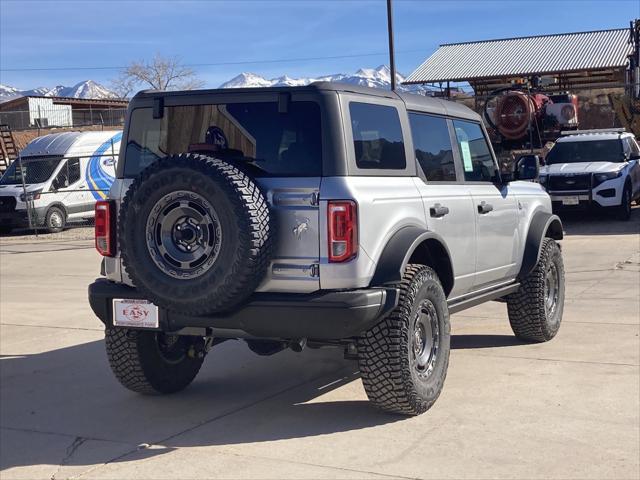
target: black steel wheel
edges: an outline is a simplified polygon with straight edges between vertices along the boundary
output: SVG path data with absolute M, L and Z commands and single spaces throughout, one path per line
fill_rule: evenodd
M 177 278 L 186 279 L 195 278 L 205 273 L 215 262 L 220 252 L 222 241 L 222 228 L 216 211 L 208 201 L 199 194 L 182 190 L 167 195 L 157 201 L 148 218 L 146 228 L 146 238 L 148 251 L 155 264 L 168 275 Z
M 181 154 L 160 160 L 146 169 L 135 179 L 124 198 L 120 211 L 118 231 L 119 246 L 125 270 L 142 296 L 160 307 L 186 314 L 198 315 L 229 310 L 245 301 L 254 291 L 262 280 L 271 259 L 274 231 L 266 198 L 256 183 L 239 167 L 220 160 L 197 154 Z

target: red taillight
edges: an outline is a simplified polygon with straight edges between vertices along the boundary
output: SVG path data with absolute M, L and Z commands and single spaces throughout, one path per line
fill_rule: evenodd
M 97 201 L 95 205 L 95 245 L 98 252 L 104 256 L 114 256 L 115 252 L 115 237 L 114 222 L 115 218 L 113 214 L 114 205 L 113 201 Z
M 352 259 L 357 253 L 358 246 L 357 235 L 357 208 L 355 202 L 351 201 L 329 201 L 328 206 L 328 254 L 330 262 L 342 262 Z

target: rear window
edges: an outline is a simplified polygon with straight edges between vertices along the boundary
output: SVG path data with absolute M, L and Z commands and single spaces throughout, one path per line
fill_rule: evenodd
M 405 151 L 400 121 L 398 111 L 395 107 L 369 104 L 357 102 L 351 102 L 349 106 L 353 136 L 356 164 L 359 169 L 404 169 L 406 165 Z
M 320 106 L 313 102 L 290 102 L 286 113 L 278 112 L 278 102 L 257 102 L 165 107 L 162 119 L 152 119 L 152 108 L 135 109 L 131 114 L 124 163 L 124 177 L 134 177 L 142 170 L 162 157 L 187 152 L 200 152 L 220 158 L 246 163 L 255 167 L 257 174 L 269 176 L 320 176 L 322 171 L 321 132 Z

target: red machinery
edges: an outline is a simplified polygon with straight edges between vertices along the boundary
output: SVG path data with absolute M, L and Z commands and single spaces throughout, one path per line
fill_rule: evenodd
M 578 128 L 577 111 L 577 96 L 566 93 L 550 95 L 511 89 L 506 89 L 494 93 L 493 97 L 485 104 L 485 117 L 490 125 L 503 139 L 511 142 L 520 141 L 527 141 L 533 137 L 537 142 L 541 142 L 549 137 L 557 136 L 562 129 Z

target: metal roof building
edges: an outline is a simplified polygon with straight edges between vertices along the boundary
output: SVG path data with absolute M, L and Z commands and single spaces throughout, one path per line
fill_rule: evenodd
M 508 85 L 514 78 L 536 76 L 556 76 L 559 89 L 593 86 L 612 86 L 624 82 L 628 59 L 633 49 L 629 28 L 619 29 L 512 38 L 441 45 L 436 51 L 405 80 L 404 84 L 415 84 L 449 82 L 468 82 L 478 93 Z

